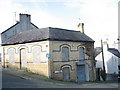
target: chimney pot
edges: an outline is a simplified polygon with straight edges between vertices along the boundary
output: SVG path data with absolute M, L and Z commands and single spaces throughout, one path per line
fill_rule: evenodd
M 84 33 L 84 23 L 80 23 L 77 25 L 77 29 L 82 33 Z

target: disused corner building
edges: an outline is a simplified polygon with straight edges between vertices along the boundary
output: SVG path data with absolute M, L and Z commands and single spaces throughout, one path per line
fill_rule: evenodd
M 38 29 L 37 27 L 32 24 L 32 28 L 24 29 L 23 30 L 21 25 L 21 27 L 15 25 L 10 28 L 2 33 L 2 58 L 2 64 L 4 67 L 11 68 L 25 69 L 48 77 L 51 78 L 59 80 L 72 81 L 79 82 L 90 81 L 94 81 L 96 78 L 95 62 L 94 53 L 94 42 L 92 39 L 82 32 L 78 31 L 64 29 L 58 28 L 54 28 L 50 27 Z M 14 32 L 19 32 L 15 35 L 12 34 L 10 38 L 4 39 L 5 34 L 11 33 L 9 32 L 13 33 Z M 22 15 L 28 18 L 26 13 Z M 82 28 L 84 24 L 80 24 L 77 26 L 82 26 Z

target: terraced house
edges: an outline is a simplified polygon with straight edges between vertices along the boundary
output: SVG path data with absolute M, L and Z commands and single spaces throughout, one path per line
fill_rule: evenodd
M 2 57 L 3 57 L 2 61 L 2 65 L 7 68 L 12 68 L 25 69 L 48 77 L 49 78 L 60 80 L 70 81 L 79 82 L 90 81 L 94 81 L 96 78 L 95 62 L 94 51 L 94 41 L 89 37 L 85 34 L 84 35 L 83 29 L 80 31 L 70 30 L 58 28 L 48 27 L 47 28 L 43 28 L 39 29 L 36 28 L 31 30 L 24 30 L 20 32 L 6 40 L 3 40 L 2 45 Z M 77 26 L 82 26 L 82 28 L 84 24 L 80 24 Z M 2 36 L 4 36 L 4 32 L 3 31 Z M 11 29 L 15 27 L 13 26 L 12 26 Z

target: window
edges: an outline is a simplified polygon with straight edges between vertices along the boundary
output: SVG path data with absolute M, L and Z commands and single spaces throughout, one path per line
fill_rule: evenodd
M 80 56 L 79 54 L 80 60 L 84 60 L 85 58 L 84 48 L 82 47 L 79 48 L 79 52 Z
M 34 46 L 33 49 L 33 61 L 35 62 L 39 62 L 40 61 L 41 53 L 41 48 L 38 46 Z
M 62 47 L 62 61 L 69 61 L 69 48 L 67 47 Z
M 11 48 L 8 53 L 9 55 L 9 62 L 10 64 L 14 64 L 15 60 L 14 62 L 15 58 L 14 60 L 15 56 L 15 49 Z

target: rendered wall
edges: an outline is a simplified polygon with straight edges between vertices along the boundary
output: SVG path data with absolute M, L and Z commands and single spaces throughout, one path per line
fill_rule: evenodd
M 21 67 L 21 69 L 26 69 L 26 70 L 34 72 L 39 74 L 44 75 L 49 77 L 48 66 L 48 58 L 46 56 L 47 53 L 49 53 L 49 43 L 48 41 L 45 41 L 41 42 L 32 43 L 20 44 L 16 45 L 4 46 L 2 48 L 2 66 L 4 66 L 10 68 L 16 68 L 20 69 L 20 60 L 23 60 L 25 58 L 25 61 L 24 60 L 23 65 L 25 62 L 25 65 L 24 65 L 25 67 Z M 26 57 L 22 57 L 21 58 L 20 51 L 20 50 L 24 49 L 25 49 Z M 36 54 L 36 58 L 34 58 L 35 56 Z M 35 50 L 36 49 L 38 50 Z

